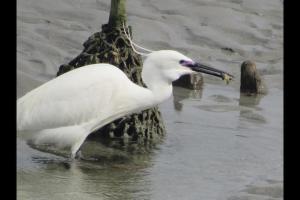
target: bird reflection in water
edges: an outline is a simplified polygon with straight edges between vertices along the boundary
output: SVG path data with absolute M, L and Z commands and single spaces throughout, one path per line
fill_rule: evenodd
M 32 181 L 28 184 L 37 185 L 41 188 L 36 195 L 43 196 L 51 195 L 53 199 L 73 198 L 75 195 L 79 199 L 91 199 L 91 197 L 97 199 L 149 199 L 151 181 L 147 175 L 147 171 L 151 165 L 153 156 L 149 155 L 136 155 L 132 156 L 133 162 L 125 162 L 122 164 L 118 164 L 114 162 L 107 162 L 103 163 L 78 160 L 71 162 L 67 162 L 63 159 L 54 159 L 50 157 L 35 157 L 31 159 L 38 165 L 36 174 L 40 176 L 34 176 L 33 173 L 22 173 L 22 179 L 30 178 Z M 39 177 L 47 177 L 47 181 L 45 181 Z

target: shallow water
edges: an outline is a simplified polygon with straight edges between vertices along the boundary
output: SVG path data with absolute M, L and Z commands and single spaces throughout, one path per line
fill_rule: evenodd
M 275 89 L 270 91 L 268 95 L 258 100 L 253 97 L 240 97 L 238 92 L 223 85 L 211 85 L 207 84 L 199 96 L 198 92 L 178 88 L 174 88 L 176 96 L 163 104 L 160 108 L 163 114 L 168 133 L 162 144 L 150 154 L 134 156 L 133 160 L 128 162 L 109 162 L 105 163 L 81 161 L 70 163 L 67 159 L 31 149 L 22 141 L 18 139 L 18 164 L 17 168 L 18 186 L 18 199 L 231 199 L 282 199 L 282 107 L 282 91 Z M 180 109 L 174 107 L 175 103 L 181 103 Z
M 38 151 L 29 147 L 22 139 L 17 138 L 17 199 L 103 199 L 107 200 L 122 199 L 143 199 L 150 200 L 171 199 L 179 200 L 183 199 L 192 200 L 200 199 L 209 200 L 280 200 L 283 195 L 283 122 L 282 5 L 282 1 L 256 0 L 211 0 L 207 1 L 187 0 L 183 3 L 178 0 L 134 0 L 128 2 L 129 23 L 134 27 L 134 39 L 144 46 L 154 49 L 167 48 L 177 49 L 191 57 L 196 58 L 234 74 L 237 78 L 229 85 L 215 78 L 204 76 L 204 85 L 202 91 L 194 91 L 174 87 L 174 96 L 160 106 L 167 130 L 167 137 L 151 153 L 139 155 L 124 155 L 113 161 L 96 162 L 79 160 L 70 163 L 66 158 Z M 18 97 L 46 81 L 54 77 L 59 65 L 67 62 L 82 50 L 82 43 L 93 33 L 99 30 L 101 24 L 105 23 L 108 18 L 109 1 L 99 0 L 87 0 L 83 2 L 72 0 L 49 1 L 41 0 L 18 0 L 17 19 Z M 247 59 L 254 59 L 268 89 L 267 95 L 245 96 L 239 94 L 239 83 L 240 63 Z M 86 147 L 92 146 L 101 148 L 98 143 L 85 142 Z

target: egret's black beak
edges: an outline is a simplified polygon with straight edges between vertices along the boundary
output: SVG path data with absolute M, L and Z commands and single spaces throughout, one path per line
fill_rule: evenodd
M 203 65 L 204 64 L 197 63 L 195 63 L 191 66 L 190 67 L 193 71 L 200 72 L 208 74 L 219 77 L 223 79 L 225 79 L 226 74 L 230 79 L 234 78 L 234 76 L 228 73 L 211 67 Z
M 208 74 L 219 77 L 226 80 L 231 80 L 235 77 L 234 76 L 226 72 L 216 69 L 212 67 L 207 66 L 196 62 L 186 62 L 181 64 L 186 65 L 184 66 L 188 67 L 194 71 Z

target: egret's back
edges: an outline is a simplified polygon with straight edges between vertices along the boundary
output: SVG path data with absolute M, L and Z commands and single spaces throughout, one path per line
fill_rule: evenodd
M 79 68 L 64 74 L 50 81 L 31 91 L 17 101 L 17 126 L 18 130 L 38 130 L 54 128 L 65 126 L 70 126 L 78 124 L 83 124 L 95 118 L 105 118 L 108 113 L 107 113 L 114 105 L 113 99 L 116 94 L 120 93 L 122 88 L 132 84 L 123 72 L 114 66 L 107 64 L 96 64 Z
M 34 144 L 52 144 L 60 148 L 71 147 L 71 156 L 74 157 L 76 153 L 88 135 L 95 130 L 111 122 L 116 119 L 128 114 L 151 107 L 154 101 L 149 101 L 153 96 L 150 91 L 131 82 L 121 70 L 114 66 L 107 64 L 94 64 L 76 69 L 62 75 L 50 81 L 31 91 L 24 96 L 17 100 L 17 130 L 26 133 L 30 133 L 34 135 L 30 137 Z

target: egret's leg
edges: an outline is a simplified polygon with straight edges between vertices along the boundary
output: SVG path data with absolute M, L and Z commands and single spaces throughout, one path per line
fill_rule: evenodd
M 77 153 L 83 143 L 90 132 L 86 128 L 79 126 L 69 126 L 65 127 L 61 127 L 53 129 L 46 129 L 38 132 L 38 134 L 33 138 L 36 145 L 45 144 L 53 144 L 57 149 L 61 148 L 62 149 L 66 147 L 71 148 L 71 152 L 70 156 L 71 160 L 75 159 Z
M 80 158 L 82 157 L 81 154 L 80 148 L 81 146 L 84 142 L 87 136 L 82 136 L 84 137 L 80 137 L 82 138 L 72 146 L 71 151 L 71 156 L 69 156 L 73 159 Z
M 79 159 L 83 158 L 82 153 L 83 152 L 79 149 L 76 154 L 75 158 Z
M 74 153 L 75 152 L 71 152 L 70 155 L 70 160 L 72 161 L 76 159 L 81 159 L 82 157 L 82 155 L 81 150 L 78 150 L 78 151 Z

